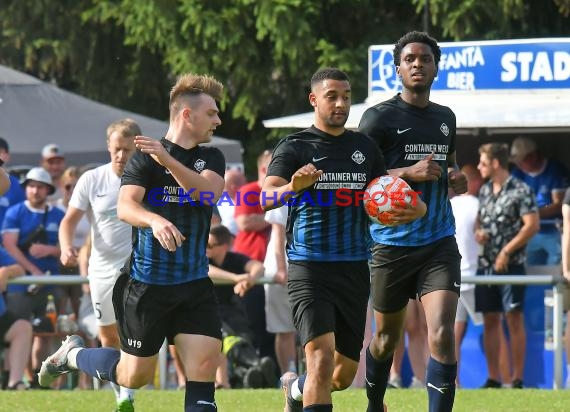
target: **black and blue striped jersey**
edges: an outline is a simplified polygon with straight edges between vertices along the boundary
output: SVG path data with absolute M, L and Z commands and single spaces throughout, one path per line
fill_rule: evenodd
M 214 194 L 203 193 L 200 201 L 190 197 L 191 193 L 184 191 L 175 180 L 167 169 L 152 159 L 150 155 L 137 151 L 129 161 L 122 176 L 121 185 L 135 185 L 145 188 L 145 195 L 142 203 L 145 208 L 172 222 L 186 239 L 174 253 L 163 248 L 154 236 L 150 227 L 133 228 L 133 252 L 131 264 L 131 275 L 134 279 L 149 284 L 166 285 L 179 284 L 208 277 L 208 259 L 206 255 L 206 247 L 209 234 Z M 225 170 L 225 159 L 220 150 L 212 147 L 197 146 L 187 150 L 163 138 L 160 142 L 172 156 L 191 170 L 200 173 L 206 169 L 214 171 L 223 177 Z
M 376 177 L 386 174 L 383 158 L 378 148 L 366 135 L 353 131 L 346 131 L 340 136 L 330 135 L 314 127 L 288 136 L 279 142 L 274 151 L 267 175 L 278 176 L 290 181 L 293 174 L 302 166 L 311 163 L 318 169 L 323 170 L 323 174 L 314 185 L 297 194 L 290 200 L 289 217 L 287 227 L 287 250 L 289 261 L 356 261 L 368 259 L 371 241 L 368 228 L 370 221 L 364 210 L 362 200 L 367 184 Z M 263 192 L 261 202 L 271 194 Z
M 391 227 L 375 224 L 371 225 L 371 234 L 375 242 L 388 245 L 403 246 L 419 246 L 428 244 L 444 237 L 455 235 L 455 223 L 448 195 L 448 156 L 455 152 L 456 136 L 456 118 L 451 109 L 431 102 L 424 109 L 407 104 L 401 98 L 399 94 L 392 98 L 367 109 L 363 115 L 358 130 L 367 135 L 377 143 L 384 155 L 387 170 L 411 166 L 433 152 L 434 156 L 433 160 L 438 162 L 443 170 L 441 177 L 436 181 L 418 182 L 407 181 L 412 189 L 417 192 L 427 206 L 427 212 L 425 216 L 408 224 Z

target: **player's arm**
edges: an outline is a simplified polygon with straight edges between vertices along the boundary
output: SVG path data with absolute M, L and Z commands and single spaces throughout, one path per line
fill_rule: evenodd
M 456 194 L 462 194 L 467 192 L 467 179 L 465 175 L 461 171 L 457 163 L 456 158 L 456 152 L 454 151 L 448 155 L 448 181 L 450 186 Z
M 1 167 L 0 168 L 0 196 L 7 192 L 9 189 L 11 184 L 8 173 Z
M 18 245 L 19 236 L 19 232 L 15 231 L 8 231 L 3 233 L 2 239 L 4 248 L 12 257 L 19 264 L 23 267 L 25 271 L 33 275 L 42 275 L 43 271 L 41 270 L 29 260 L 19 248 Z
M 416 194 L 414 194 L 411 203 L 404 203 L 398 207 L 391 210 L 392 220 L 395 225 L 406 224 L 423 217 L 427 211 L 427 206 L 420 197 Z
M 78 251 L 72 244 L 76 228 L 78 224 L 85 212 L 72 206 L 69 206 L 61 223 L 60 224 L 58 236 L 59 236 L 59 242 L 61 251 L 60 258 L 61 263 L 65 266 L 77 266 Z
M 265 178 L 261 192 L 261 206 L 265 211 L 273 209 L 281 206 L 287 204 L 291 197 L 301 191 L 313 185 L 319 178 L 324 171 L 318 170 L 312 163 L 308 163 L 297 170 L 292 176 L 290 181 L 278 176 L 268 176 Z
M 178 183 L 186 192 L 191 192 L 199 198 L 203 198 L 199 195 L 204 194 L 214 202 L 218 200 L 222 193 L 224 186 L 224 178 L 215 172 L 207 169 L 200 173 L 191 170 L 170 155 L 161 142 L 155 139 L 143 136 L 135 136 L 135 146 L 144 153 L 150 154 L 153 159 L 158 163 L 167 168 Z
M 243 297 L 248 290 L 255 286 L 257 279 L 263 276 L 264 272 L 264 268 L 263 264 L 259 261 L 252 259 L 247 262 L 245 266 L 245 270 L 247 274 L 247 277 L 236 284 L 234 288 L 234 293 L 238 294 L 238 295 Z
M 176 250 L 176 247 L 180 247 L 185 238 L 176 227 L 173 223 L 159 215 L 146 209 L 142 204 L 145 192 L 143 187 L 135 185 L 123 185 L 120 189 L 117 207 L 117 212 L 119 219 L 135 227 L 148 227 L 152 228 L 154 237 L 159 241 L 162 247 L 172 252 Z
M 508 242 L 503 247 L 496 258 L 495 265 L 495 269 L 499 272 L 503 272 L 507 270 L 508 264 L 510 257 L 515 251 L 524 247 L 528 242 L 540 229 L 539 216 L 538 212 L 525 213 L 522 217 L 523 225 L 517 234 Z
M 543 207 L 539 208 L 539 212 L 540 218 L 552 218 L 556 217 L 560 215 L 562 210 L 562 203 L 564 196 L 564 190 L 552 190 L 551 193 L 552 203 Z
M 412 165 L 407 167 L 389 169 L 388 174 L 399 177 L 407 181 L 413 181 L 417 182 L 426 181 L 434 181 L 439 179 L 442 174 L 442 167 L 435 161 L 433 161 L 434 153 L 432 152 L 423 159 Z
M 208 276 L 213 280 L 227 281 L 235 284 L 242 280 L 247 279 L 247 273 L 239 274 L 233 273 L 210 264 L 208 272 Z M 224 283 L 223 281 L 218 283 Z
M 25 271 L 23 267 L 16 263 L 14 264 L 0 267 L 0 293 L 4 292 L 6 289 L 9 278 L 10 279 L 18 277 L 25 275 Z

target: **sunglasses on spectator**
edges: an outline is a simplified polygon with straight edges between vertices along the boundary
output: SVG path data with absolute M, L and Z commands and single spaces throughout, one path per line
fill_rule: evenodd
M 223 245 L 220 243 L 212 243 L 214 244 L 208 243 L 207 246 L 208 249 L 211 249 L 217 246 Z
M 65 186 L 64 184 L 64 189 L 67 191 L 69 191 L 75 187 L 75 185 L 71 184 L 66 184 Z

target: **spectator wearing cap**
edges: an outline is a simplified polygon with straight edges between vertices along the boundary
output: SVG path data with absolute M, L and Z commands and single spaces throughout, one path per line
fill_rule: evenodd
M 0 195 L 0 228 L 3 221 L 5 213 L 8 207 L 25 200 L 25 195 L 17 177 L 10 174 L 6 174 L 9 180 L 9 189 L 0 191 L 4 195 Z M 0 137 L 0 166 L 6 165 L 10 159 L 9 146 L 7 142 L 4 138 Z M 0 179 L 4 178 L 5 173 L 0 173 Z M 4 181 L 4 185 L 0 182 L 1 187 L 7 184 Z
M 536 195 L 537 204 L 539 208 L 540 220 L 561 218 L 562 201 L 566 189 L 569 185 L 569 174 L 563 165 L 553 159 L 546 158 L 538 149 L 535 141 L 525 136 L 519 136 L 513 141 L 510 152 L 512 161 L 516 166 L 511 172 L 513 176 L 524 182 L 531 187 Z M 532 265 L 552 265 L 559 264 L 561 260 L 561 254 L 560 233 L 554 224 L 541 222 L 540 230 L 530 241 L 527 246 L 527 264 Z
M 43 275 L 50 272 L 54 274 L 58 272 L 60 250 L 58 244 L 58 230 L 64 215 L 63 211 L 48 204 L 47 197 L 56 190 L 48 172 L 40 167 L 35 167 L 28 172 L 22 185 L 27 199 L 12 206 L 7 209 L 2 227 L 2 236 L 5 249 L 17 263 L 23 267 L 27 274 L 36 275 Z M 53 294 L 57 303 L 58 295 L 58 289 L 51 286 L 46 286 L 39 288 L 30 288 L 26 285 L 18 285 L 12 284 L 8 286 L 6 300 L 7 308 L 18 318 L 27 320 L 44 317 L 48 294 Z M 35 338 L 32 353 L 32 367 L 35 371 L 39 371 L 41 364 L 41 360 L 45 358 L 49 349 L 49 342 L 44 338 Z
M 50 202 L 54 202 L 63 197 L 63 193 L 60 184 L 61 177 L 66 169 L 65 156 L 59 145 L 51 143 L 45 146 L 42 150 L 42 157 L 40 166 L 47 170 L 52 179 L 52 183 L 55 188 L 55 192 L 50 195 L 48 199 Z

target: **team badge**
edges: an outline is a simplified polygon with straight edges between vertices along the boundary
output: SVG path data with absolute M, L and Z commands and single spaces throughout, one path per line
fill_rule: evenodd
M 441 132 L 446 136 L 448 136 L 450 131 L 449 132 L 449 127 L 444 123 L 442 123 L 440 127 Z
M 365 160 L 365 156 L 358 150 L 357 150 L 351 155 L 352 160 L 358 164 L 362 164 Z
M 202 172 L 204 168 L 206 163 L 204 160 L 200 159 L 199 159 L 195 162 L 194 166 L 195 170 L 200 173 L 201 172 Z

